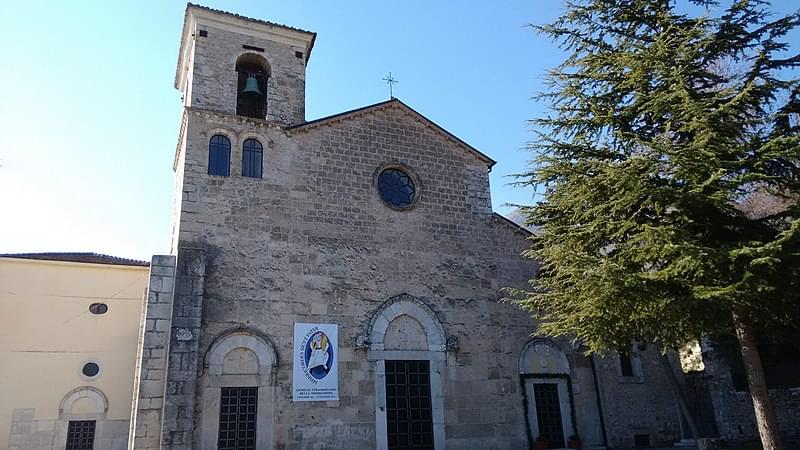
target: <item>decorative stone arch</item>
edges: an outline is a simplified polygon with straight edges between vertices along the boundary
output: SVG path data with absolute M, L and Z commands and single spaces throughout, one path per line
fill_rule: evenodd
M 75 419 L 77 417 L 87 417 L 86 420 L 97 419 L 105 419 L 108 409 L 108 400 L 104 393 L 100 390 L 91 386 L 81 386 L 70 391 L 62 400 L 59 406 L 59 418 Z M 93 411 L 89 412 L 86 407 L 93 405 Z
M 107 427 L 107 415 L 109 404 L 107 397 L 100 389 L 92 386 L 80 386 L 68 392 L 60 402 L 58 418 L 55 423 L 53 449 L 60 449 L 65 448 L 69 422 L 73 420 L 88 420 L 95 421 L 95 448 L 101 448 L 110 447 L 113 439 L 114 426 Z
M 230 129 L 220 127 L 216 127 L 205 132 L 203 132 L 203 135 L 206 140 L 206 144 L 214 135 L 222 135 L 228 138 L 231 143 L 232 148 L 238 144 L 238 135 Z
M 267 147 L 270 141 L 266 135 L 250 130 L 246 130 L 238 133 L 238 138 L 240 143 L 242 143 L 246 140 L 251 138 L 257 140 L 265 147 Z
M 231 352 L 237 349 L 245 349 L 253 353 L 257 358 L 257 373 L 241 373 L 251 375 L 273 375 L 277 362 L 276 354 L 272 346 L 267 340 L 248 330 L 234 330 L 226 333 L 217 338 L 206 353 L 205 366 L 208 373 L 213 376 L 221 376 L 225 374 L 225 358 Z M 268 384 L 273 384 L 271 379 Z
M 519 370 L 520 374 L 562 374 L 569 375 L 571 371 L 568 359 L 565 350 L 555 342 L 549 339 L 536 338 L 526 342 L 520 355 L 519 366 Z
M 434 312 L 422 301 L 407 294 L 401 294 L 386 301 L 372 317 L 369 326 L 370 351 L 385 351 L 385 337 L 391 323 L 403 315 L 408 316 L 416 321 L 424 330 L 427 343 L 427 351 L 436 352 L 446 351 L 446 339 L 444 329 Z
M 202 449 L 216 449 L 219 430 L 220 402 L 222 388 L 231 387 L 258 387 L 256 435 L 256 448 L 261 449 L 273 448 L 273 408 L 275 393 L 277 360 L 276 353 L 271 343 L 257 332 L 247 329 L 235 329 L 224 333 L 217 337 L 205 354 L 203 372 L 201 379 L 201 394 L 202 414 L 199 439 Z
M 376 446 L 378 450 L 388 449 L 386 401 L 386 360 L 428 360 L 430 369 L 430 384 L 434 443 L 434 448 L 445 449 L 444 402 L 442 373 L 446 364 L 447 348 L 447 341 L 444 329 L 433 310 L 421 300 L 407 294 L 402 294 L 385 301 L 373 315 L 369 323 L 366 335 L 367 339 L 368 359 L 375 362 L 376 438 Z
M 529 444 L 533 448 L 534 440 L 542 434 L 539 429 L 539 407 L 536 403 L 536 395 L 535 390 L 555 385 L 555 388 L 549 387 L 558 394 L 559 411 L 562 424 L 561 437 L 566 445 L 569 436 L 574 435 L 576 430 L 570 362 L 566 354 L 571 350 L 553 340 L 541 338 L 534 338 L 525 343 L 520 353 L 519 362 L 520 383 L 522 388 L 522 398 Z
M 271 76 L 271 65 L 267 59 L 260 53 L 249 50 L 244 50 L 236 54 L 233 63 L 235 69 L 246 64 L 258 66 L 269 76 Z

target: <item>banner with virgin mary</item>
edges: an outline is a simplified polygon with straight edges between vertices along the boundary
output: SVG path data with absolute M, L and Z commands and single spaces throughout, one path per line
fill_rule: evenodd
M 294 330 L 293 401 L 326 401 L 339 399 L 338 388 L 338 324 L 317 324 L 295 323 Z

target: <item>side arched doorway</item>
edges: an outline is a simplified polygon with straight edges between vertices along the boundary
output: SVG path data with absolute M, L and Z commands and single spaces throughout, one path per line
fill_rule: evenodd
M 569 362 L 565 354 L 552 340 L 536 339 L 527 343 L 522 352 L 520 359 L 520 373 L 528 434 L 531 445 L 539 438 L 546 440 L 550 449 L 565 448 L 569 437 L 575 433 L 573 397 Z
M 205 356 L 201 388 L 202 415 L 199 432 L 200 448 L 204 450 L 219 450 L 239 448 L 268 449 L 273 448 L 273 403 L 275 392 L 275 368 L 277 364 L 276 354 L 270 342 L 252 330 L 237 329 L 221 335 L 212 344 Z

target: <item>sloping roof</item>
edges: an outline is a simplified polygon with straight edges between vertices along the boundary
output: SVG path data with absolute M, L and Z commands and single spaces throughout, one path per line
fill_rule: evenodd
M 398 99 L 393 97 L 389 100 L 332 115 L 295 125 L 290 126 L 285 129 L 290 130 L 303 130 L 326 125 L 342 120 L 346 120 L 364 114 L 373 112 L 392 107 L 398 107 L 402 109 L 419 120 L 425 122 L 446 138 L 454 141 L 486 163 L 490 170 L 496 163 L 496 161 L 451 133 L 430 119 L 426 117 Z
M 187 10 L 190 8 L 195 8 L 221 14 L 223 14 L 247 21 L 271 26 L 313 35 L 316 35 L 316 33 L 306 30 L 281 24 L 260 19 L 252 18 L 244 16 L 234 13 L 201 5 L 189 2 L 187 5 Z
M 97 264 L 118 265 L 135 266 L 148 267 L 150 264 L 146 261 L 137 260 L 90 252 L 44 252 L 40 253 L 22 253 L 0 254 L 0 258 L 10 258 L 40 260 L 46 260 L 85 263 Z
M 493 216 L 498 222 L 510 227 L 528 236 L 534 234 L 532 231 L 525 227 L 520 225 L 508 218 L 496 212 L 493 212 Z

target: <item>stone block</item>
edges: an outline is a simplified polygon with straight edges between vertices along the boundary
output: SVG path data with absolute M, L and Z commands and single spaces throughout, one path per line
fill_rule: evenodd
M 155 322 L 155 330 L 161 332 L 169 332 L 170 330 L 170 321 L 165 319 L 156 319 Z
M 143 342 L 144 348 L 163 348 L 167 343 L 167 339 L 169 338 L 169 334 L 155 331 L 151 331 L 145 333 Z
M 35 413 L 35 409 L 31 408 L 16 408 L 12 410 L 12 421 L 15 422 L 32 421 L 34 417 Z
M 158 449 L 160 441 L 160 436 L 141 436 L 137 435 L 134 440 L 134 449 Z
M 173 255 L 153 255 L 151 262 L 151 267 L 159 266 L 166 267 L 174 267 L 176 262 L 176 257 Z
M 144 377 L 145 380 L 163 380 L 164 378 L 164 370 L 162 369 L 146 369 L 146 373 Z
M 160 303 L 154 304 L 150 303 L 147 308 L 146 317 L 149 319 L 170 319 L 172 315 L 172 308 L 170 304 L 166 304 Z
M 164 384 L 163 380 L 149 380 L 145 379 L 141 381 L 139 394 L 141 398 L 142 397 L 158 398 L 163 397 L 164 393 Z

